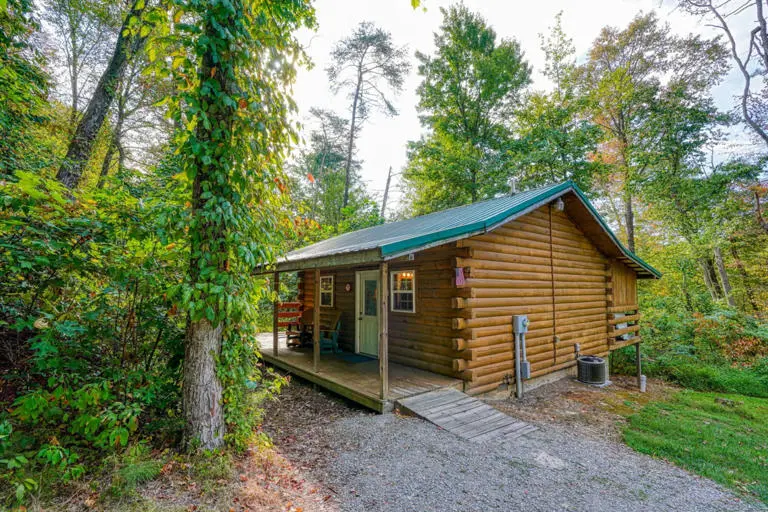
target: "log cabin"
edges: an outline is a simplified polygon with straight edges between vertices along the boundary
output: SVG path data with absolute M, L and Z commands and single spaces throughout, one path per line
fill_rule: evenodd
M 308 348 L 289 348 L 279 330 L 291 324 L 282 318 L 293 314 L 275 302 L 273 334 L 259 337 L 264 360 L 380 412 L 390 409 L 395 400 L 440 387 L 455 387 L 473 396 L 513 384 L 515 371 L 512 316 L 526 314 L 530 322 L 526 345 L 531 377 L 523 383 L 526 387 L 569 374 L 579 354 L 604 356 L 620 348 L 634 344 L 639 354 L 637 279 L 657 279 L 662 275 L 623 245 L 575 183 L 568 181 L 443 211 L 346 233 L 291 252 L 274 265 L 272 283 L 278 287 L 281 273 L 298 273 L 297 300 L 287 306 L 309 313 L 314 343 Z M 330 330 L 336 335 L 338 348 L 322 354 L 320 338 Z M 322 325 L 323 318 L 337 318 L 336 325 Z

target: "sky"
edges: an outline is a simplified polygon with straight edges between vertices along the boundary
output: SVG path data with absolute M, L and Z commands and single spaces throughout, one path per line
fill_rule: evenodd
M 372 115 L 360 134 L 357 144 L 357 157 L 362 160 L 362 178 L 370 192 L 379 200 L 383 194 L 388 169 L 391 165 L 394 173 L 400 172 L 407 162 L 406 147 L 408 141 L 418 139 L 423 130 L 418 121 L 416 90 L 421 80 L 416 71 L 415 51 L 434 53 L 433 34 L 438 30 L 442 20 L 440 9 L 456 2 L 432 0 L 422 0 L 422 8 L 413 9 L 409 0 L 315 0 L 318 28 L 314 31 L 304 30 L 298 35 L 314 65 L 311 69 L 300 69 L 294 91 L 301 119 L 307 122 L 310 107 L 321 107 L 349 118 L 350 105 L 343 93 L 334 96 L 330 89 L 325 69 L 329 63 L 329 56 L 336 42 L 350 34 L 361 21 L 370 21 L 390 32 L 396 45 L 408 47 L 413 69 L 405 82 L 403 90 L 394 102 L 400 112 L 398 116 L 389 118 L 382 114 Z M 681 35 L 693 32 L 712 35 L 717 33 L 701 24 L 700 20 L 676 8 L 676 2 L 655 0 L 549 0 L 536 2 L 515 0 L 465 0 L 465 6 L 482 15 L 495 30 L 498 38 L 514 38 L 519 42 L 527 60 L 533 69 L 533 90 L 546 90 L 551 86 L 542 75 L 544 55 L 540 48 L 540 35 L 553 25 L 556 14 L 562 11 L 562 23 L 566 34 L 573 39 L 577 60 L 583 60 L 602 27 L 608 25 L 624 28 L 640 12 L 656 11 L 661 19 L 669 22 L 673 32 Z M 741 86 L 738 75 L 734 72 L 713 92 L 720 109 L 731 110 Z M 399 176 L 394 176 L 388 212 L 396 211 L 401 196 Z M 729 146 L 719 148 L 721 155 L 743 144 L 744 134 L 733 134 Z M 746 19 L 742 27 L 749 27 Z

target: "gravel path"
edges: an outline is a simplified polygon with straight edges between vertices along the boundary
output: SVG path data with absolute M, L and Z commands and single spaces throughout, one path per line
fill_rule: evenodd
M 389 511 L 461 511 L 524 510 L 528 511 L 589 510 L 646 511 L 650 510 L 735 511 L 766 510 L 759 505 L 747 503 L 709 480 L 697 477 L 666 463 L 634 452 L 621 444 L 585 438 L 551 425 L 543 426 L 537 431 L 501 444 L 472 444 L 421 420 L 390 415 L 376 416 L 357 415 L 332 423 L 327 434 L 338 442 L 337 457 L 325 466 L 323 480 L 337 492 L 337 500 L 342 510 Z

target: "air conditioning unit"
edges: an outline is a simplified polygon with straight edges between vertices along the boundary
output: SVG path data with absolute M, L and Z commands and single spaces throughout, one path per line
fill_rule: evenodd
M 604 385 L 607 381 L 607 364 L 605 359 L 601 357 L 586 355 L 580 356 L 577 360 L 577 377 L 580 382 L 593 385 Z

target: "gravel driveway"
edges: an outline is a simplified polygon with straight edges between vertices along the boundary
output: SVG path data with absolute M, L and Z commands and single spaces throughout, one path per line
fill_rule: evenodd
M 622 402 L 638 398 L 619 387 L 613 390 L 587 390 L 561 382 L 553 389 L 530 394 L 526 403 L 510 402 L 515 406 L 496 406 L 538 426 L 538 430 L 515 440 L 474 444 L 422 420 L 393 414 L 377 415 L 336 397 L 295 381 L 266 409 L 264 428 L 283 455 L 326 487 L 318 492 L 327 497 L 323 510 L 420 512 L 435 511 L 587 511 L 745 511 L 768 510 L 759 503 L 750 503 L 707 479 L 696 476 L 663 461 L 634 452 L 616 440 L 607 423 L 586 429 L 577 422 L 563 423 L 579 416 L 568 408 L 613 399 Z M 556 410 L 570 412 L 561 419 L 541 405 L 554 400 Z M 315 510 L 310 503 L 303 510 Z M 595 393 L 586 400 L 584 393 Z
M 651 510 L 718 511 L 765 510 L 757 505 L 747 503 L 710 481 L 693 475 L 664 462 L 639 454 L 620 444 L 581 437 L 549 425 L 523 437 L 502 443 L 472 444 L 421 420 L 390 415 L 376 416 L 362 415 L 341 420 L 331 426 L 331 439 L 343 439 L 337 457 L 325 469 L 324 481 L 335 489 L 342 510 L 391 511 L 464 511 L 517 510 L 536 511 L 575 510 L 647 511 Z

